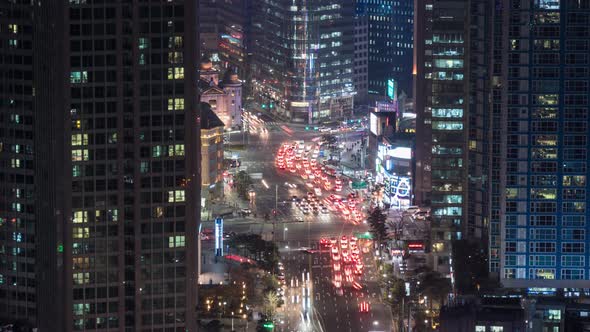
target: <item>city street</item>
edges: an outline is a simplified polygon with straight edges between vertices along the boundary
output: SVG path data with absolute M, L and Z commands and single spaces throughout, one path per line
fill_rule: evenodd
M 360 255 L 365 267 L 358 281 L 363 289 L 357 290 L 346 284 L 339 288 L 334 287 L 334 273 L 328 248 L 319 245 L 319 239 L 341 238 L 344 234 L 349 237 L 366 233 L 369 227 L 363 222 L 352 222 L 329 206 L 330 210 L 323 213 L 303 213 L 292 197 L 304 198 L 310 189 L 306 184 L 312 182 L 302 178 L 287 170 L 279 170 L 275 164 L 276 153 L 283 144 L 297 140 L 308 142 L 317 141 L 322 135 L 317 131 L 309 131 L 301 126 L 281 125 L 267 116 L 259 116 L 259 123 L 250 123 L 248 135 L 234 134 L 230 137 L 230 147 L 245 143 L 245 148 L 230 152 L 241 161 L 241 166 L 233 172 L 244 170 L 253 177 L 254 202 L 249 204 L 227 194 L 228 204 L 251 208 L 252 213 L 250 217 L 227 218 L 223 229 L 228 232 L 261 234 L 268 240 L 273 239 L 279 245 L 282 261 L 285 267 L 285 304 L 279 312 L 277 331 L 360 331 L 391 331 L 391 315 L 388 308 L 381 303 L 380 292 L 373 260 L 372 242 L 368 240 L 361 243 L 366 247 Z M 346 140 L 359 140 L 360 134 L 353 133 L 346 136 Z M 339 195 L 344 196 L 351 192 L 346 183 Z M 367 312 L 360 312 L 360 302 L 369 306 Z M 212 228 L 212 222 L 203 222 L 203 228 Z M 328 195 L 330 191 L 325 191 L 320 199 Z M 304 294 L 309 294 L 307 302 Z M 265 213 L 269 215 L 268 219 L 264 218 Z M 365 207 L 361 204 L 359 211 Z M 272 211 L 276 209 L 276 216 Z

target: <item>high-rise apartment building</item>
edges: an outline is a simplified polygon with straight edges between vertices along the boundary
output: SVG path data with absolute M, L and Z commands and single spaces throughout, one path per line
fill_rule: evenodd
M 253 48 L 252 79 L 253 91 L 257 100 L 272 110 L 284 115 L 293 121 L 310 123 L 332 117 L 342 117 L 352 111 L 354 94 L 353 77 L 354 41 L 353 4 L 346 2 L 336 4 L 329 1 L 308 2 L 303 0 L 294 2 L 285 0 L 274 1 L 260 0 L 255 3 L 256 14 L 253 20 Z
M 35 319 L 37 311 L 37 297 L 35 283 L 36 255 L 35 244 L 39 233 L 36 227 L 35 208 L 35 189 L 34 182 L 35 168 L 33 151 L 35 134 L 33 121 L 34 117 L 33 96 L 33 38 L 34 28 L 31 14 L 32 6 L 21 2 L 1 1 L 0 6 L 0 183 L 0 318 Z
M 490 76 L 489 65 L 491 61 L 489 57 L 491 19 L 487 14 L 492 6 L 488 1 L 426 0 L 417 2 L 415 9 L 415 90 L 415 107 L 417 115 L 416 132 L 416 191 L 415 200 L 417 204 L 430 204 L 432 208 L 433 224 L 433 252 L 440 252 L 441 257 L 435 261 L 448 266 L 451 240 L 464 239 L 487 239 L 488 204 L 488 143 Z
M 590 2 L 574 0 L 550 1 L 546 0 L 516 1 L 505 2 L 503 20 L 506 27 L 507 40 L 503 47 L 506 57 L 502 83 L 506 97 L 502 104 L 506 120 L 505 158 L 506 162 L 504 204 L 501 211 L 500 278 L 503 285 L 509 287 L 586 287 L 590 277 L 588 240 L 586 236 L 590 230 L 587 219 L 590 214 L 588 207 L 588 155 L 589 141 L 588 115 L 590 111 L 589 95 L 590 69 L 589 55 L 590 45 Z
M 380 96 L 386 96 L 388 81 L 392 79 L 399 85 L 396 92 L 404 91 L 407 95 L 412 95 L 412 66 L 414 17 L 414 0 L 356 0 L 356 15 L 368 18 L 368 41 L 369 45 L 368 66 L 369 81 L 368 91 L 371 95 Z
M 3 101 L 0 107 L 0 166 L 3 178 L 0 185 L 0 242 L 2 246 L 0 272 L 0 307 L 7 318 L 27 318 L 42 331 L 153 331 L 157 330 L 196 331 L 197 235 L 200 201 L 200 120 L 197 101 L 197 4 L 193 1 L 156 1 L 132 2 L 71 0 L 67 2 L 32 3 L 23 1 L 3 2 L 0 6 L 1 73 Z

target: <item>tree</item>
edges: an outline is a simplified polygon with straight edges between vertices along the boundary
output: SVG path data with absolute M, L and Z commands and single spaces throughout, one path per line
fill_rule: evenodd
M 248 199 L 248 191 L 250 187 L 252 184 L 252 180 L 248 173 L 244 171 L 240 171 L 235 175 L 234 180 L 238 196 L 244 199 Z
M 263 305 L 263 311 L 269 320 L 273 320 L 275 315 L 276 311 L 279 301 L 279 299 L 277 295 L 274 291 L 269 291 L 271 292 L 267 292 L 264 298 Z
M 228 245 L 233 248 L 237 249 L 239 254 L 250 258 L 256 260 L 261 268 L 268 271 L 273 271 L 277 266 L 279 258 L 278 246 L 273 241 L 266 241 L 258 234 L 238 234 L 228 239 Z
M 424 297 L 425 296 L 432 301 L 433 300 L 437 303 L 440 309 L 444 303 L 446 298 L 452 291 L 452 287 L 450 279 L 443 276 L 438 272 L 434 271 L 430 271 L 422 273 L 418 276 L 419 283 L 417 286 L 417 292 L 420 296 Z
M 462 240 L 455 240 L 452 244 L 453 270 L 459 272 L 455 274 L 455 282 L 457 293 L 464 295 L 467 294 L 477 294 L 480 289 L 494 289 L 499 286 L 497 282 L 489 278 L 488 267 L 488 261 L 487 248 L 481 243 Z
M 385 222 L 386 222 L 386 216 L 381 210 L 381 209 L 377 207 L 371 211 L 370 215 L 369 215 L 367 220 L 370 226 L 373 236 L 377 239 L 378 243 L 380 243 L 387 238 L 387 234 Z

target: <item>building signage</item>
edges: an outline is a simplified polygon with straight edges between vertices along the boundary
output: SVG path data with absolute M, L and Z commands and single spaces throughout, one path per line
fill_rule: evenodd
M 219 217 L 215 219 L 215 255 L 218 256 L 223 256 L 223 219 Z
M 394 79 L 389 79 L 387 82 L 387 95 L 393 102 L 397 101 L 397 94 L 396 83 Z

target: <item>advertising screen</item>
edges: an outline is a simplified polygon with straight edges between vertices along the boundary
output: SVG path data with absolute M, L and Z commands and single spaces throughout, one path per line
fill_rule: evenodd
M 380 133 L 380 128 L 378 118 L 374 113 L 370 113 L 370 129 L 371 133 L 378 136 L 382 133 Z

